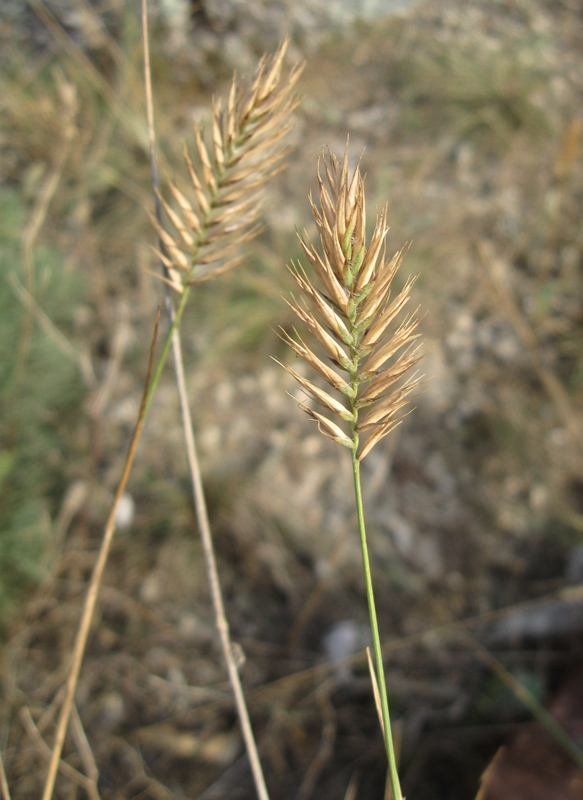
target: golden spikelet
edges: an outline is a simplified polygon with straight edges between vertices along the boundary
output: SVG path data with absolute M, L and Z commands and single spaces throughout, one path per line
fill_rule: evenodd
M 300 238 L 301 245 L 324 290 L 314 287 L 300 263 L 291 267 L 291 271 L 303 295 L 303 303 L 294 300 L 289 305 L 318 341 L 332 366 L 317 356 L 296 332 L 296 340 L 283 331 L 282 337 L 291 348 L 323 377 L 341 396 L 337 399 L 289 367 L 282 365 L 321 406 L 347 424 L 344 428 L 300 401 L 299 406 L 316 420 L 322 433 L 342 445 L 356 451 L 358 460 L 362 459 L 378 442 L 398 425 L 405 414 L 398 415 L 421 383 L 416 375 L 406 376 L 421 359 L 418 328 L 419 320 L 413 313 L 397 325 L 392 325 L 408 301 L 415 279 L 410 279 L 402 290 L 391 300 L 391 283 L 409 247 L 403 247 L 391 259 L 386 258 L 385 241 L 388 230 L 386 207 L 378 216 L 370 242 L 366 245 L 366 219 L 364 185 L 358 165 L 349 179 L 347 146 L 342 165 L 332 153 L 324 154 L 318 165 L 320 200 L 319 209 L 310 197 L 313 214 L 320 237 L 321 254 L 306 235 Z M 359 444 L 360 434 L 367 434 L 366 442 Z
M 240 247 L 257 233 L 261 204 L 261 186 L 280 170 L 288 149 L 285 138 L 291 127 L 291 114 L 298 102 L 293 90 L 304 66 L 297 65 L 284 77 L 283 61 L 288 44 L 286 39 L 274 55 L 262 59 L 250 85 L 240 85 L 234 77 L 226 109 L 218 102 L 213 102 L 212 117 L 212 146 L 206 147 L 200 127 L 195 124 L 196 166 L 185 147 L 185 157 L 191 183 L 192 202 L 171 182 L 169 187 L 176 204 L 174 208 L 160 198 L 174 229 L 172 235 L 156 224 L 165 252 L 159 254 L 169 272 L 171 285 L 180 292 L 185 285 L 206 281 L 232 268 L 241 260 Z

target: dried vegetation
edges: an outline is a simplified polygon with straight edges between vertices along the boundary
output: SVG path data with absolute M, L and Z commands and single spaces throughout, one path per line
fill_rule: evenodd
M 350 130 L 352 152 L 364 152 L 368 205 L 388 197 L 389 250 L 412 238 L 406 262 L 414 275 L 430 347 L 423 370 L 433 377 L 400 435 L 380 441 L 363 462 L 381 629 L 392 632 L 386 647 L 389 691 L 403 724 L 402 763 L 406 796 L 474 798 L 479 775 L 509 727 L 522 724 L 524 715 L 466 640 L 439 626 L 467 618 L 492 653 L 541 697 L 580 663 L 582 461 L 579 436 L 583 366 L 581 199 L 583 177 L 579 99 L 582 87 L 580 12 L 573 3 L 528 2 L 420 4 L 400 18 L 360 28 L 358 42 L 347 32 L 311 54 L 302 81 L 302 143 L 270 209 L 252 266 L 233 273 L 221 287 L 197 285 L 184 339 L 197 364 L 188 375 L 189 391 L 200 414 L 202 455 L 220 547 L 220 565 L 234 633 L 248 658 L 242 671 L 270 787 L 276 797 L 343 796 L 353 777 L 361 797 L 383 793 L 384 760 L 364 662 L 363 595 L 351 513 L 349 466 L 303 415 L 293 415 L 280 387 L 288 377 L 266 359 L 271 352 L 287 363 L 288 351 L 274 336 L 260 339 L 257 330 L 292 326 L 296 315 L 279 311 L 281 261 L 301 258 L 287 210 L 297 224 L 323 141 L 339 153 Z M 145 360 L 146 320 L 160 293 L 149 248 L 149 190 L 138 38 L 128 24 L 122 41 L 103 25 L 95 46 L 75 38 L 71 14 L 40 62 L 7 27 L 2 33 L 1 151 L 4 200 L 31 219 L 62 148 L 68 122 L 51 68 L 56 62 L 77 92 L 76 132 L 34 253 L 38 276 L 54 275 L 55 251 L 64 267 L 58 309 L 36 296 L 80 358 L 69 362 L 45 329 L 34 331 L 52 358 L 28 361 L 29 432 L 37 449 L 16 451 L 3 437 L 1 469 L 18 464 L 19 474 L 48 489 L 34 524 L 50 544 L 41 565 L 47 582 L 19 613 L 3 653 L 1 744 L 14 799 L 37 796 L 44 749 L 52 734 L 56 701 L 98 535 L 137 404 Z M 201 556 L 182 479 L 182 445 L 172 387 L 162 383 L 131 488 L 137 509 L 130 530 L 115 543 L 78 696 L 79 717 L 65 751 L 71 768 L 93 774 L 83 729 L 101 776 L 102 797 L 252 796 L 212 627 Z M 192 126 L 228 69 L 214 57 L 203 63 L 206 84 L 194 80 L 186 58 L 170 71 L 160 46 L 154 55 L 164 87 L 157 99 L 164 170 L 183 174 L 182 136 L 191 137 Z M 79 364 L 88 350 L 97 384 L 67 392 L 67 404 L 47 402 L 44 381 L 59 375 L 52 363 Z M 2 213 L 2 270 L 19 268 L 10 208 Z M 31 520 L 18 518 L 13 528 L 9 557 L 19 559 Z M 21 331 L 23 310 L 10 301 L 0 323 Z M 194 187 L 176 183 L 199 220 L 202 216 Z M 225 360 L 216 354 L 244 336 L 249 344 Z M 82 275 L 87 294 L 64 292 L 73 274 Z M 81 779 L 70 771 L 58 791 L 69 797 Z M 190 252 L 176 227 L 172 238 L 188 260 Z M 44 45 L 57 31 L 43 17 Z M 290 366 L 304 379 L 311 379 L 300 360 Z M 166 198 L 183 225 L 181 202 Z M 2 416 L 13 402 L 2 386 Z M 549 388 L 549 373 L 562 391 Z
M 261 209 L 261 188 L 282 166 L 289 149 L 285 142 L 291 127 L 291 114 L 298 101 L 292 91 L 303 69 L 303 65 L 296 65 L 288 75 L 282 76 L 282 67 L 288 43 L 286 41 L 271 58 L 263 57 L 252 83 L 240 85 L 234 77 L 226 110 L 222 110 L 220 101 L 213 102 L 211 155 L 204 142 L 200 126 L 195 123 L 195 136 L 199 167 L 195 168 L 186 150 L 185 157 L 196 202 L 195 207 L 172 181 L 168 184 L 179 209 L 175 211 L 165 202 L 164 207 L 174 226 L 174 237 L 158 226 L 158 231 L 169 255 L 160 254 L 170 273 L 172 287 L 181 292 L 184 284 L 193 285 L 212 279 L 241 263 L 243 246 L 258 234 Z

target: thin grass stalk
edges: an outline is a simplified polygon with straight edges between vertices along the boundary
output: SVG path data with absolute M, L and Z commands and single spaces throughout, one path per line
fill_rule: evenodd
M 176 313 L 168 282 L 166 284 L 166 306 L 171 328 L 153 378 L 149 397 L 146 404 L 146 412 L 163 369 L 171 342 L 173 354 L 175 374 L 179 399 L 195 513 L 202 544 L 215 618 L 225 662 L 257 794 L 260 800 L 270 800 L 239 674 L 233 653 L 228 622 L 225 611 L 200 466 L 196 448 L 193 423 L 188 400 L 179 326 L 192 286 L 187 282 L 182 293 Z M 155 195 L 157 225 L 162 226 L 160 195 L 158 189 L 153 102 L 151 86 L 147 8 L 146 0 L 142 0 L 142 24 L 145 68 L 145 79 L 152 179 Z M 162 261 L 163 275 L 168 279 L 170 274 L 168 266 Z M 159 247 L 164 253 L 164 244 L 160 239 Z
M 43 793 L 42 800 L 51 800 L 53 793 L 64 743 L 72 710 L 76 689 L 103 573 L 106 565 L 114 533 L 117 510 L 131 471 L 138 443 L 145 419 L 146 405 L 153 370 L 155 345 L 157 337 L 160 312 L 160 307 L 157 314 L 151 345 L 148 371 L 138 418 L 125 461 L 122 475 L 106 525 L 98 556 L 93 571 L 80 623 L 73 650 L 71 668 L 66 685 L 66 692 L 59 716 L 55 740 Z
M 98 785 L 99 771 L 79 714 L 76 707 L 75 703 L 73 703 L 72 712 L 72 732 L 86 772 L 88 781 L 88 793 L 90 796 L 90 800 L 100 800 Z
M 402 794 L 398 774 L 391 727 L 388 699 L 385 680 L 383 659 L 374 596 L 364 517 L 360 473 L 360 463 L 356 455 L 357 450 L 356 445 L 352 452 L 352 462 L 357 513 L 368 606 L 376 668 L 376 675 L 379 693 L 382 718 L 382 724 L 389 767 L 389 776 L 394 800 L 402 800 Z
M 170 296 L 166 295 L 165 306 L 171 322 L 169 331 L 164 342 L 163 348 L 153 374 L 149 393 L 146 402 L 146 414 L 148 411 L 156 389 L 164 369 L 169 352 L 173 345 L 173 339 L 179 327 L 191 290 L 191 286 L 186 286 L 180 297 L 179 305 L 175 310 Z M 172 307 L 169 312 L 169 301 Z
M 196 450 L 195 439 L 186 388 L 182 355 L 178 329 L 174 329 L 172 340 L 173 353 L 185 440 L 195 511 L 202 544 L 217 628 L 232 690 L 257 794 L 260 800 L 270 800 L 253 732 L 239 673 L 234 659 L 229 627 L 226 615 L 214 549 L 213 540 L 199 462 Z
M 19 711 L 19 717 L 26 732 L 40 754 L 48 760 L 51 758 L 51 749 L 46 743 L 40 732 L 39 728 L 33 719 L 30 710 L 27 706 L 22 706 Z M 59 766 L 59 770 L 78 787 L 83 789 L 86 793 L 89 800 L 100 800 L 97 792 L 97 788 L 92 780 L 88 778 L 81 772 L 73 767 L 67 761 L 61 760 Z
M 1 751 L 0 752 L 0 788 L 2 792 L 2 800 L 11 800 L 11 797 L 8 782 L 7 780 L 3 761 Z

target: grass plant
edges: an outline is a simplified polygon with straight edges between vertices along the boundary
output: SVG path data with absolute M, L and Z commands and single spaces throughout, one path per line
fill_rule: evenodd
M 262 209 L 261 190 L 265 183 L 280 170 L 287 152 L 286 138 L 291 126 L 290 116 L 298 101 L 292 92 L 301 73 L 301 64 L 284 77 L 281 72 L 288 42 L 284 43 L 272 58 L 262 60 L 250 85 L 242 87 L 234 77 L 226 109 L 218 102 L 213 104 L 212 127 L 212 148 L 207 149 L 199 125 L 194 126 L 199 167 L 195 167 L 185 148 L 185 157 L 194 198 L 191 202 L 173 181 L 168 184 L 178 207 L 174 208 L 160 198 L 175 231 L 171 234 L 160 223 L 156 222 L 161 241 L 160 257 L 167 271 L 165 281 L 181 295 L 173 322 L 173 330 L 178 327 L 193 285 L 210 280 L 234 268 L 242 259 L 241 248 L 260 231 L 259 218 Z M 154 377 L 151 393 L 155 391 L 170 345 L 170 335 L 167 340 Z
M 420 385 L 420 378 L 410 372 L 422 357 L 417 332 L 419 318 L 413 313 L 396 325 L 395 320 L 408 302 L 414 280 L 409 280 L 401 291 L 391 300 L 391 284 L 408 248 L 403 246 L 392 258 L 386 258 L 387 209 L 378 214 L 372 236 L 367 244 L 364 182 L 358 166 L 349 176 L 347 145 L 342 163 L 331 153 L 325 153 L 318 169 L 320 193 L 319 208 L 310 200 L 321 243 L 321 254 L 306 235 L 299 241 L 324 290 L 316 289 L 301 264 L 291 268 L 303 296 L 303 304 L 294 299 L 291 308 L 316 339 L 333 367 L 320 358 L 296 331 L 296 339 L 284 332 L 282 336 L 296 354 L 307 362 L 340 395 L 338 399 L 288 366 L 282 365 L 328 414 L 323 414 L 301 400 L 298 404 L 317 424 L 321 433 L 351 451 L 357 514 L 381 710 L 381 718 L 389 764 L 390 783 L 395 800 L 402 799 L 393 742 L 364 517 L 360 470 L 360 461 L 400 423 L 404 415 L 400 413 Z M 340 426 L 330 415 L 339 419 Z
M 180 209 L 178 214 L 162 199 L 157 191 L 154 129 L 149 67 L 146 5 L 142 3 L 145 56 L 145 74 L 151 149 L 152 178 L 157 199 L 156 225 L 160 238 L 160 255 L 166 284 L 183 295 L 176 312 L 168 292 L 166 304 L 171 328 L 151 386 L 150 399 L 163 368 L 170 344 L 172 349 L 194 505 L 201 538 L 217 628 L 257 793 L 260 800 L 268 800 L 269 796 L 236 663 L 223 599 L 186 386 L 179 325 L 192 286 L 216 277 L 240 263 L 242 246 L 256 235 L 261 207 L 260 189 L 281 167 L 287 151 L 286 137 L 291 127 L 291 114 L 298 101 L 292 92 L 303 67 L 297 64 L 285 79 L 282 74 L 283 61 L 288 43 L 287 39 L 271 58 L 263 57 L 251 85 L 239 87 L 234 77 L 226 111 L 222 112 L 220 103 L 213 103 L 212 126 L 212 158 L 206 147 L 199 127 L 195 125 L 199 170 L 195 169 L 186 149 L 184 153 L 197 203 L 194 207 L 173 183 L 168 184 Z M 175 237 L 168 234 L 161 221 L 160 204 L 162 204 L 175 229 Z
M 153 108 L 150 82 L 146 6 L 142 6 L 152 174 L 157 203 L 156 227 L 160 238 L 159 249 L 166 284 L 182 295 L 176 312 L 169 294 L 166 303 L 170 321 L 170 330 L 154 373 L 151 365 L 135 434 L 92 577 L 75 643 L 73 658 L 42 799 L 48 800 L 52 797 L 77 684 L 101 579 L 115 529 L 115 509 L 128 477 L 138 437 L 169 352 L 172 348 L 195 509 L 206 563 L 217 626 L 258 795 L 261 800 L 269 800 L 234 656 L 222 595 L 187 395 L 179 326 L 192 286 L 216 277 L 240 263 L 242 246 L 258 232 L 261 207 L 260 188 L 280 169 L 287 150 L 286 136 L 291 126 L 291 114 L 297 102 L 292 91 L 302 70 L 299 64 L 284 78 L 282 70 L 287 42 L 271 57 L 262 59 L 252 82 L 247 85 L 233 80 L 227 108 L 223 113 L 219 103 L 214 104 L 212 122 L 212 157 L 205 144 L 200 126 L 194 125 L 198 162 L 196 167 L 185 150 L 186 162 L 196 200 L 192 204 L 173 182 L 168 184 L 178 206 L 177 212 L 160 196 L 157 186 Z M 161 221 L 160 204 L 164 208 L 174 227 L 175 235 L 168 234 Z
M 284 366 L 320 408 L 302 400 L 299 406 L 316 422 L 322 433 L 350 451 L 363 562 L 374 645 L 373 688 L 377 683 L 393 798 L 402 798 L 393 746 L 382 656 L 396 643 L 381 651 L 365 525 L 360 472 L 362 459 L 402 421 L 407 404 L 420 388 L 420 378 L 412 373 L 421 358 L 416 314 L 402 318 L 414 281 L 392 296 L 396 274 L 408 248 L 386 258 L 387 209 L 378 214 L 372 236 L 367 243 L 364 186 L 358 165 L 350 175 L 348 148 L 342 161 L 327 153 L 320 164 L 320 204 L 311 203 L 322 247 L 315 247 L 306 234 L 299 240 L 321 289 L 299 263 L 290 270 L 304 299 L 289 306 L 318 342 L 314 346 L 282 331 L 282 339 L 320 376 L 314 381 L 288 366 Z M 239 679 L 222 598 L 188 402 L 179 331 L 194 286 L 211 280 L 241 263 L 241 248 L 258 232 L 262 186 L 283 166 L 299 68 L 284 72 L 285 44 L 271 59 L 265 58 L 250 85 L 236 79 L 225 107 L 214 103 L 210 140 L 195 126 L 195 154 L 186 154 L 187 181 L 171 180 L 166 198 L 157 197 L 171 229 L 157 221 L 166 287 L 179 295 L 177 312 L 169 299 L 170 331 L 144 401 L 117 500 L 123 490 L 140 429 L 169 352 L 173 349 L 193 491 L 221 641 L 250 755 L 254 747 Z M 50 81 L 26 86 L 28 75 L 18 70 L 7 80 L 3 110 L 15 123 L 10 144 L 23 163 L 32 162 L 25 174 L 31 196 L 45 176 L 63 172 L 65 189 L 56 200 L 53 219 L 96 221 L 109 230 L 122 194 L 141 204 L 150 199 L 137 178 L 136 165 L 145 173 L 146 134 L 135 68 L 116 87 L 101 75 L 50 15 L 45 22 L 67 54 L 67 75 L 76 70 L 82 90 L 73 159 L 54 160 L 55 147 L 45 129 L 64 133 L 62 107 L 50 96 Z M 71 410 L 78 406 L 83 391 L 73 363 L 66 364 L 49 337 L 40 338 L 32 335 L 18 416 L 27 420 L 16 450 L 12 441 L 0 440 L 0 500 L 9 500 L 0 511 L 0 522 L 4 531 L 0 552 L 0 576 L 7 596 L 0 595 L 0 609 L 15 596 L 9 579 L 36 576 L 50 509 L 42 495 L 56 495 L 53 454 L 60 445 L 50 425 L 57 399 L 65 392 Z M 504 52 L 495 71 L 495 56 L 474 58 L 474 52 L 443 57 L 440 44 L 431 51 L 415 47 L 411 57 L 419 60 L 419 68 L 410 72 L 415 88 L 403 90 L 413 109 L 408 120 L 424 130 L 436 122 L 465 138 L 478 133 L 496 144 L 495 151 L 518 132 L 543 130 L 544 118 L 530 96 L 539 84 L 525 69 L 514 74 L 514 61 Z M 57 770 L 62 770 L 92 797 L 99 798 L 96 762 L 85 778 L 60 756 L 71 711 L 74 732 L 77 719 L 73 699 L 107 552 L 114 530 L 115 502 L 93 574 L 69 676 L 44 797 L 51 797 Z M 37 269 L 29 296 L 58 325 L 73 301 L 72 281 L 55 266 L 60 257 L 31 239 Z M 10 353 L 17 350 L 19 325 L 13 326 L 14 315 L 22 309 L 12 302 L 12 289 L 6 286 L 0 324 L 8 332 L 0 334 L 0 376 L 8 407 L 13 379 Z M 239 297 L 241 318 L 234 340 L 246 323 L 252 340 L 259 325 L 249 325 L 249 315 L 257 312 L 252 280 L 247 297 Z M 25 705 L 36 754 L 49 749 Z M 542 712 L 508 674 L 508 685 L 536 715 Z M 252 757 L 256 789 L 261 799 L 267 796 L 259 762 Z M 2 227 L 18 229 L 2 195 Z M 110 47 L 111 63 L 125 73 L 125 54 Z M 529 352 L 534 353 L 535 337 L 515 325 Z M 485 649 L 471 644 L 490 668 L 500 671 Z M 0 791 L 9 798 L 8 784 L 0 758 Z M 132 246 L 127 216 L 122 227 L 124 247 Z M 556 394 L 533 356 L 544 386 L 556 401 Z M 565 428 L 576 430 L 572 408 L 568 403 Z M 565 738 L 562 745 L 580 763 L 580 755 Z M 318 784 L 318 770 L 306 783 L 313 791 Z M 118 250 L 115 263 L 127 262 L 127 251 Z M 114 253 L 119 242 L 108 241 L 105 251 Z M 134 149 L 120 147 L 117 131 Z M 271 300 L 273 287 L 258 289 Z M 492 258 L 481 252 L 488 273 Z M 58 279 L 55 283 L 44 278 L 51 270 Z M 20 258 L 17 243 L 9 259 Z M 320 378 L 332 388 L 322 390 Z M 78 197 L 87 194 L 86 208 Z M 273 746 L 284 750 L 278 737 Z

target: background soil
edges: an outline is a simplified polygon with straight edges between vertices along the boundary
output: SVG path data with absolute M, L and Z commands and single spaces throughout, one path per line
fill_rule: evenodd
M 260 55 L 291 33 L 289 60 L 306 59 L 290 166 L 270 188 L 264 230 L 245 267 L 197 291 L 184 327 L 188 380 L 230 624 L 246 660 L 241 671 L 272 798 L 373 798 L 384 794 L 386 764 L 363 650 L 369 639 L 349 459 L 321 436 L 286 394 L 297 389 L 270 357 L 289 358 L 274 331 L 293 322 L 281 297 L 292 287 L 284 265 L 300 255 L 294 228 L 310 227 L 308 191 L 316 192 L 316 162 L 324 144 L 340 155 L 349 136 L 352 162 L 362 155 L 370 210 L 389 202 L 389 249 L 413 240 L 400 278 L 419 273 L 413 300 L 425 313 L 427 389 L 404 424 L 363 462 L 365 501 L 390 697 L 399 740 L 404 793 L 411 798 L 475 798 L 480 776 L 502 743 L 525 741 L 541 758 L 512 765 L 527 783 L 507 796 L 533 798 L 532 779 L 552 798 L 583 797 L 580 776 L 562 750 L 555 754 L 569 783 L 536 772 L 554 749 L 531 726 L 531 715 L 504 682 L 505 670 L 551 707 L 576 740 L 580 734 L 583 532 L 583 316 L 582 9 L 578 2 L 310 3 L 161 0 L 152 10 L 153 73 L 161 167 L 183 184 L 182 140 L 192 141 L 192 120 L 207 117 L 212 96 L 227 93 L 232 73 L 252 71 Z M 4 624 L 0 745 L 13 798 L 38 797 L 46 769 L 43 739 L 50 743 L 82 600 L 139 405 L 152 321 L 163 290 L 155 272 L 138 9 L 116 1 L 49 0 L 27 4 L 5 2 L 0 12 L 1 116 L 0 467 L 0 601 Z M 66 745 L 67 762 L 83 773 L 97 765 L 101 798 L 254 797 L 215 630 L 189 492 L 176 394 L 169 369 L 144 430 L 77 695 L 80 723 Z M 57 797 L 85 796 L 73 777 L 61 776 Z

